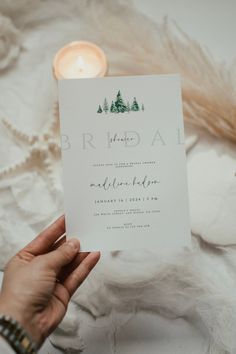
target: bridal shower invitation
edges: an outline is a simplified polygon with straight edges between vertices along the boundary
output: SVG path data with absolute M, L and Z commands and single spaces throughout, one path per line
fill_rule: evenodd
M 116 77 L 64 80 L 59 80 L 59 99 L 63 168 L 63 176 L 67 237 L 79 237 L 81 244 L 81 251 L 136 249 L 180 248 L 190 244 L 190 234 L 184 138 L 180 77 L 176 75 L 147 75 L 149 76 Z

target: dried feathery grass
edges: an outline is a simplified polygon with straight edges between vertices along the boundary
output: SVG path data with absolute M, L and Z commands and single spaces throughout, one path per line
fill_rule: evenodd
M 172 26 L 166 17 L 160 25 L 155 25 L 155 31 L 149 36 L 148 30 L 146 33 L 147 39 L 144 43 L 139 41 L 142 47 L 138 50 L 137 55 L 138 61 L 133 65 L 134 61 L 130 59 L 129 71 L 124 74 L 137 74 L 154 73 L 160 74 L 173 73 L 180 73 L 182 80 L 182 89 L 184 116 L 185 121 L 195 125 L 208 131 L 216 137 L 225 138 L 236 144 L 236 82 L 233 67 L 229 67 L 222 63 L 217 63 L 207 49 L 203 49 L 197 41 L 192 39 L 178 27 L 176 23 Z M 131 50 L 127 47 L 126 57 Z M 155 42 L 153 41 L 155 32 L 156 35 Z M 133 56 L 135 52 L 129 54 Z
M 225 138 L 236 143 L 236 91 L 232 76 L 229 69 L 223 64 L 216 63 L 210 54 L 200 46 L 198 42 L 193 40 L 176 26 L 181 37 L 179 38 L 171 31 L 167 21 L 162 24 L 162 35 L 163 51 L 165 52 L 166 64 L 170 70 L 174 69 L 182 75 L 183 98 L 184 108 L 184 116 L 186 121 L 198 126 L 206 129 L 215 136 Z

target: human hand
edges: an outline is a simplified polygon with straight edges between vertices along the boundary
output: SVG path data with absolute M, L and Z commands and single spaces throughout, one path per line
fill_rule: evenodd
M 66 312 L 69 301 L 74 292 L 82 283 L 99 260 L 100 256 L 100 252 L 86 253 L 79 253 L 80 245 L 78 239 L 71 239 L 67 242 L 65 236 L 61 238 L 65 231 L 65 220 L 63 216 L 41 233 L 31 242 L 14 256 L 8 263 L 5 268 L 2 289 L 0 296 L 0 313 L 9 315 L 20 323 L 25 329 L 34 341 L 40 346 L 48 335 L 56 328 L 63 318 Z

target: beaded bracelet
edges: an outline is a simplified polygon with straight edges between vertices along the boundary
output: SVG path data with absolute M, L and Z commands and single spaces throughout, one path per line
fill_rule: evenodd
M 37 354 L 37 348 L 35 344 L 30 338 L 29 336 L 19 323 L 17 321 L 6 315 L 0 315 L 0 334 L 16 352 L 18 354 Z

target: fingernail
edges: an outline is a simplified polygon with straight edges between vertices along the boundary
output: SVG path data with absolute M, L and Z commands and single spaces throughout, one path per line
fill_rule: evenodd
M 80 248 L 80 244 L 78 240 L 76 239 L 71 239 L 67 241 L 67 244 L 71 246 L 74 250 L 78 251 Z

